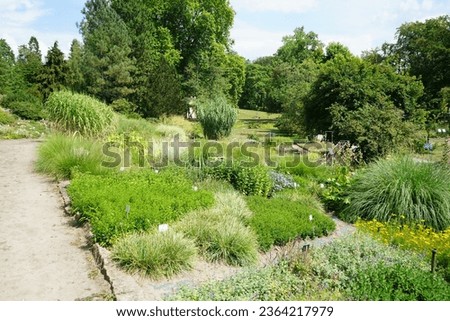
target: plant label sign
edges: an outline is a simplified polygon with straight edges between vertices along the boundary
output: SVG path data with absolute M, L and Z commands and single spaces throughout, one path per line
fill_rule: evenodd
M 167 232 L 169 228 L 168 224 L 163 224 L 158 226 L 160 227 L 158 228 L 159 232 L 163 233 Z

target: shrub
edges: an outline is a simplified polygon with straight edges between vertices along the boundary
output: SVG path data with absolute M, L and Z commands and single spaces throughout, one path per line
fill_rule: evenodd
M 111 125 L 114 115 L 111 108 L 97 100 L 88 96 L 67 91 L 59 91 L 51 94 L 46 103 L 46 108 L 50 121 L 54 122 L 59 129 L 73 133 L 79 133 L 82 135 L 94 136 L 102 133 Z
M 36 164 L 36 168 L 38 172 L 54 176 L 57 179 L 70 179 L 75 171 L 83 173 L 99 174 L 103 173 L 107 170 L 101 166 L 103 157 L 101 146 L 97 143 L 80 137 L 71 137 L 60 135 L 52 135 L 38 148 L 38 158 Z
M 450 281 L 450 227 L 444 231 L 437 232 L 420 224 L 413 226 L 404 225 L 396 222 L 386 223 L 375 221 L 366 221 L 358 220 L 355 225 L 358 229 L 369 234 L 374 238 L 391 245 L 397 246 L 401 248 L 418 252 L 423 254 L 430 258 L 433 249 L 437 251 L 437 263 L 438 269 L 442 271 L 446 279 Z
M 247 198 L 247 202 L 250 209 L 254 214 L 250 220 L 250 225 L 257 234 L 261 250 L 267 250 L 273 245 L 284 245 L 290 241 L 298 238 L 319 237 L 327 234 L 335 229 L 335 224 L 333 220 L 316 209 L 304 204 L 299 203 L 280 198 L 270 199 L 255 196 Z M 312 215 L 312 221 L 308 218 Z
M 43 110 L 42 101 L 37 97 L 31 93 L 24 91 L 20 91 L 7 95 L 5 99 L 2 102 L 3 106 L 8 109 L 14 114 L 24 119 L 29 120 L 41 120 L 43 117 Z
M 211 100 L 206 100 L 199 104 L 197 112 L 199 121 L 203 129 L 203 132 L 206 138 L 216 140 L 230 135 L 232 127 L 233 127 L 237 120 L 237 110 L 229 103 L 225 97 L 219 96 Z
M 8 104 L 8 108 L 16 115 L 23 119 L 32 120 L 41 120 L 43 117 L 42 105 L 40 102 L 30 101 L 13 101 Z
M 5 111 L 0 108 L 0 125 L 6 125 L 11 124 L 15 122 L 15 120 L 14 116 L 9 113 Z
M 267 197 L 271 191 L 272 187 L 272 181 L 269 175 L 268 168 L 261 165 L 250 167 L 239 166 L 238 164 L 229 165 L 222 163 L 221 165 L 212 167 L 206 167 L 205 172 L 216 179 L 225 180 L 231 183 L 235 189 L 246 195 L 254 195 Z
M 252 269 L 224 281 L 215 281 L 206 283 L 197 288 L 192 288 L 184 287 L 174 296 L 168 298 L 168 300 L 187 301 L 282 301 L 295 300 L 297 295 L 302 289 L 303 284 L 301 280 L 290 272 L 288 266 L 284 262 L 272 267 L 257 269 Z
M 83 218 L 90 221 L 95 241 L 108 247 L 115 238 L 132 231 L 145 231 L 160 224 L 172 223 L 190 211 L 211 206 L 214 201 L 212 193 L 204 190 L 194 190 L 192 181 L 187 178 L 184 172 L 171 168 L 157 173 L 150 170 L 142 170 L 109 174 L 104 176 L 99 176 L 84 174 L 75 175 L 68 190 L 72 200 L 72 210 L 81 214 Z
M 353 300 L 372 301 L 446 301 L 450 300 L 450 284 L 446 283 L 444 279 L 438 275 L 434 275 L 427 271 L 418 270 L 412 267 L 406 268 L 398 264 L 391 266 L 387 266 L 384 264 L 380 263 L 373 266 L 369 266 L 365 269 L 359 271 L 348 289 L 349 295 Z
M 112 258 L 122 267 L 126 270 L 133 273 L 138 272 L 142 274 L 156 279 L 162 277 L 170 277 L 186 270 L 192 270 L 197 252 L 194 242 L 186 238 L 181 234 L 171 231 L 160 233 L 161 232 L 146 233 L 134 233 L 118 240 L 114 245 L 112 249 Z
M 360 233 L 355 233 L 336 240 L 320 248 L 316 248 L 312 251 L 308 269 L 316 279 L 322 280 L 320 282 L 323 287 L 330 290 L 337 289 L 344 290 L 349 288 L 352 282 L 360 272 L 368 268 L 382 263 L 388 266 L 400 265 L 407 269 L 415 269 L 429 272 L 430 267 L 428 262 L 424 261 L 421 255 L 411 252 L 391 247 L 373 239 L 368 235 Z
M 359 174 L 349 190 L 350 204 L 343 211 L 343 217 L 350 221 L 354 221 L 359 217 L 369 220 L 374 219 L 384 222 L 394 220 L 402 216 L 404 221 L 409 224 L 422 222 L 426 225 L 441 231 L 450 225 L 450 170 L 442 165 L 431 163 L 419 163 L 408 157 L 398 157 L 388 160 L 381 160 L 373 164 Z

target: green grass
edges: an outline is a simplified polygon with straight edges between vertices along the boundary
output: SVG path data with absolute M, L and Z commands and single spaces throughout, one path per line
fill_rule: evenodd
M 50 136 L 43 144 L 39 146 L 38 153 L 38 158 L 36 162 L 36 168 L 38 172 L 53 176 L 56 179 L 70 179 L 74 172 L 97 174 L 102 174 L 107 171 L 102 165 L 103 155 L 101 145 L 94 141 L 80 137 L 72 136 L 66 136 L 58 134 Z
M 95 99 L 86 95 L 78 94 L 67 91 L 53 92 L 48 99 L 45 106 L 49 120 L 55 124 L 57 128 L 63 131 L 73 133 L 78 133 L 82 135 L 93 136 L 100 135 L 111 126 L 113 120 L 114 114 L 110 107 Z
M 416 162 L 412 158 L 404 156 L 385 160 L 381 160 L 371 165 L 357 175 L 349 190 L 350 205 L 342 211 L 342 216 L 349 221 L 354 221 L 359 217 L 369 220 L 375 219 L 386 223 L 392 220 L 399 220 L 404 223 L 411 224 L 422 223 L 437 230 L 442 230 L 450 226 L 450 171 L 448 167 L 433 163 Z
M 114 245 L 112 249 L 112 258 L 125 270 L 132 273 L 139 273 L 143 275 L 154 279 L 158 279 L 162 277 L 171 277 L 183 271 L 192 270 L 194 265 L 197 252 L 194 242 L 186 238 L 181 234 L 171 231 L 166 232 L 134 233 L 118 240 Z
M 218 261 L 237 266 L 243 266 L 250 265 L 256 262 L 258 258 L 258 246 L 255 235 L 252 230 L 245 225 L 251 214 L 242 196 L 231 190 L 216 193 L 216 202 L 213 208 L 201 211 L 195 211 L 187 215 L 176 224 L 176 229 L 181 231 L 188 237 L 194 239 L 201 253 L 207 260 L 215 262 Z

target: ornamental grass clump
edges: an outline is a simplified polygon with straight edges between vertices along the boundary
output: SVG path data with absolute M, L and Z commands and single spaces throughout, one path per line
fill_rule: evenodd
M 137 272 L 146 276 L 156 279 L 163 277 L 170 277 L 184 271 L 191 270 L 194 266 L 197 250 L 193 241 L 184 237 L 182 234 L 170 230 L 166 232 L 134 233 L 118 240 L 114 245 L 112 249 L 112 257 L 121 267 L 130 272 Z
M 216 140 L 229 136 L 233 127 L 237 120 L 237 110 L 229 103 L 225 97 L 219 96 L 210 100 L 206 100 L 199 104 L 197 112 L 198 114 L 198 119 L 201 125 L 206 138 Z
M 350 203 L 341 213 L 343 218 L 353 222 L 359 217 L 366 220 L 377 220 L 383 222 L 395 221 L 401 218 L 403 224 L 412 224 L 421 223 L 438 231 L 443 230 L 450 226 L 450 171 L 447 167 L 433 163 L 416 162 L 412 158 L 404 156 L 386 160 L 381 160 L 371 165 L 367 169 L 356 175 L 355 179 L 349 189 L 349 197 Z
M 111 125 L 114 115 L 112 109 L 105 104 L 91 97 L 85 95 L 73 93 L 69 91 L 59 91 L 51 94 L 47 101 L 45 106 L 48 114 L 49 120 L 53 122 L 57 128 L 65 132 L 76 133 L 87 136 L 95 136 L 101 134 Z

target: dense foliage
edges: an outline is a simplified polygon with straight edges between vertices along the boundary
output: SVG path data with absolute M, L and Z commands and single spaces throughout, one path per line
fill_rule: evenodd
M 268 267 L 248 270 L 225 281 L 213 281 L 195 288 L 184 287 L 175 295 L 168 298 L 170 300 L 223 301 L 247 300 L 252 301 L 279 301 L 300 300 L 317 301 L 340 300 L 413 300 L 438 300 L 447 301 L 450 297 L 450 285 L 445 282 L 440 274 L 432 275 L 429 271 L 429 266 L 420 256 L 384 245 L 362 234 L 355 234 L 329 244 L 306 253 L 293 249 L 284 256 L 279 263 Z
M 349 190 L 350 203 L 342 213 L 343 218 L 353 221 L 360 217 L 366 219 L 376 219 L 383 222 L 387 222 L 401 218 L 405 223 L 412 224 L 420 222 L 437 230 L 442 230 L 450 226 L 450 173 L 448 167 L 432 163 L 418 162 L 409 157 L 398 157 L 390 159 L 378 161 L 356 175 L 355 179 Z
M 115 238 L 133 231 L 146 231 L 156 226 L 173 222 L 192 210 L 211 206 L 214 201 L 213 196 L 210 192 L 202 190 L 194 191 L 192 181 L 181 172 L 176 170 L 167 170 L 157 173 L 147 170 L 133 172 L 115 173 L 104 176 L 98 176 L 87 174 L 79 174 L 74 177 L 68 190 L 72 201 L 72 208 L 74 212 L 79 212 L 83 218 L 90 222 L 94 236 L 95 241 L 103 245 L 111 245 Z
M 254 195 L 266 197 L 271 193 L 273 186 L 273 182 L 271 178 L 267 167 L 261 165 L 251 166 L 242 166 L 238 163 L 230 164 L 223 163 L 219 165 L 207 167 L 204 169 L 207 174 L 208 175 L 216 179 L 227 181 L 232 184 L 234 188 L 245 195 Z
M 48 114 L 48 119 L 56 124 L 57 128 L 64 131 L 72 133 L 78 133 L 82 135 L 94 136 L 101 134 L 111 125 L 113 118 L 113 113 L 110 107 L 93 98 L 85 95 L 77 94 L 67 91 L 60 91 L 52 93 L 46 103 L 46 110 Z
M 197 108 L 198 118 L 203 130 L 203 132 L 206 138 L 216 140 L 229 136 L 234 125 L 237 119 L 237 110 L 232 105 L 228 103 L 225 97 L 219 96 L 213 99 L 209 99 L 200 103 Z
M 327 235 L 335 229 L 335 224 L 332 219 L 316 209 L 307 205 L 281 198 L 269 199 L 255 196 L 247 198 L 248 206 L 254 215 L 250 219 L 250 225 L 256 232 L 261 249 L 268 250 L 273 245 L 284 245 L 290 241 L 298 239 L 313 238 Z

